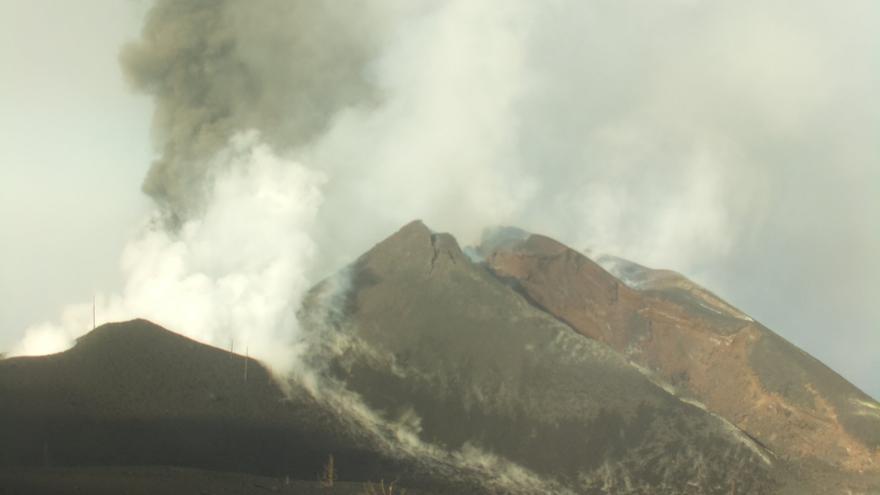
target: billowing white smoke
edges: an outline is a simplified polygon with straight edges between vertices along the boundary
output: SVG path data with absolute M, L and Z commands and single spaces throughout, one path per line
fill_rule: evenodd
M 127 281 L 121 294 L 100 295 L 96 300 L 98 323 L 144 317 L 202 342 L 226 348 L 234 345 L 238 352 L 248 352 L 268 362 L 276 372 L 284 373 L 294 365 L 293 342 L 297 327 L 295 312 L 304 293 L 310 286 L 305 271 L 316 255 L 316 246 L 309 236 L 322 200 L 320 188 L 326 179 L 323 175 L 277 155 L 252 132 L 238 135 L 214 159 L 222 173 L 214 182 L 203 215 L 187 222 L 176 233 L 169 232 L 153 219 L 145 225 L 139 235 L 128 244 L 122 256 L 122 268 Z M 60 323 L 45 323 L 29 329 L 15 354 L 43 354 L 63 350 L 92 325 L 92 304 L 73 305 L 65 310 Z
M 872 23 L 879 16 L 875 2 L 800 2 L 796 10 L 782 0 L 733 2 L 659 1 L 511 1 L 372 2 L 328 8 L 319 2 L 276 0 L 255 2 L 159 0 L 141 41 L 122 58 L 130 78 L 156 98 L 158 139 L 164 154 L 146 181 L 149 194 L 186 224 L 178 233 L 151 226 L 124 254 L 129 283 L 120 298 L 106 297 L 99 312 L 105 318 L 144 316 L 216 345 L 250 345 L 253 355 L 278 361 L 278 343 L 296 334 L 292 312 L 305 287 L 337 269 L 414 217 L 470 243 L 485 226 L 509 224 L 550 235 L 577 248 L 590 246 L 650 265 L 680 270 L 724 291 L 740 282 L 742 293 L 763 295 L 718 267 L 792 265 L 787 274 L 841 282 L 861 294 L 870 294 L 863 264 L 879 241 L 867 212 L 877 180 L 877 42 Z M 90 326 L 90 303 L 65 313 L 62 334 L 41 326 L 30 331 L 22 349 L 31 352 L 57 348 Z M 225 151 L 221 146 L 254 127 L 286 161 L 247 138 L 237 137 Z M 843 243 L 858 251 L 837 264 L 819 263 Z M 851 313 L 869 317 L 875 305 L 858 303 Z M 241 148 L 247 149 L 242 166 L 226 164 Z M 793 282 L 782 290 L 796 291 L 809 284 Z

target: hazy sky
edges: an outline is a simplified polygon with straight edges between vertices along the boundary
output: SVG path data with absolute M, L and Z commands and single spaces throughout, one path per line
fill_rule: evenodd
M 90 300 L 94 289 L 119 284 L 118 260 L 122 247 L 149 204 L 138 191 L 152 153 L 149 138 L 151 103 L 126 89 L 116 60 L 120 44 L 138 34 L 143 9 L 132 3 L 114 0 L 90 0 L 86 2 L 20 1 L 0 0 L 0 109 L 0 303 L 0 347 L 8 349 L 19 337 L 24 328 L 73 301 Z
M 297 251 L 280 269 L 299 288 L 414 217 L 471 241 L 491 223 L 512 223 L 557 237 L 573 246 L 597 248 L 653 266 L 681 270 L 825 362 L 877 398 L 880 394 L 880 306 L 876 305 L 880 242 L 880 43 L 874 31 L 880 23 L 880 8 L 873 1 L 638 1 L 520 1 L 374 2 L 356 12 L 274 0 L 249 3 L 217 2 L 206 24 L 191 1 L 165 2 L 146 39 L 122 57 L 129 79 L 158 98 L 158 118 L 152 123 L 154 102 L 126 84 L 118 57 L 124 43 L 138 39 L 149 3 L 100 0 L 72 3 L 0 0 L 0 236 L 0 349 L 13 348 L 29 325 L 55 319 L 65 304 L 90 301 L 93 293 L 135 292 L 144 301 L 145 271 L 168 266 L 131 260 L 188 246 L 183 263 L 201 277 L 200 290 L 212 295 L 201 316 L 224 300 L 230 273 L 263 304 L 284 248 Z M 199 217 L 197 225 L 180 235 L 144 240 L 136 234 L 155 201 L 178 215 Z M 153 159 L 151 128 L 166 151 L 149 176 L 150 199 L 139 191 Z M 290 227 L 289 235 L 242 247 L 261 225 L 271 232 Z M 212 183 L 203 177 L 236 167 L 251 171 Z M 264 178 L 274 184 L 268 204 L 248 200 L 265 192 Z M 214 314 L 200 324 L 222 324 L 223 315 Z M 246 265 L 256 259 L 264 262 L 255 273 Z M 183 299 L 192 292 L 167 292 Z

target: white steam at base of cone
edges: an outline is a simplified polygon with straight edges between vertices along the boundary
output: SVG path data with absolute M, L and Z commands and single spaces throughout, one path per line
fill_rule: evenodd
M 305 269 L 316 257 L 316 246 L 308 234 L 313 225 L 322 200 L 320 188 L 326 179 L 323 175 L 277 155 L 252 132 L 238 135 L 214 159 L 223 173 L 214 183 L 202 216 L 188 221 L 176 232 L 171 233 L 155 218 L 148 221 L 138 236 L 129 243 L 122 256 L 122 266 L 127 282 L 121 294 L 99 295 L 96 299 L 97 323 L 145 318 L 201 342 L 250 354 L 265 361 L 278 373 L 286 373 L 294 363 L 292 339 L 297 327 L 295 312 L 303 294 L 311 287 Z M 14 354 L 39 355 L 65 350 L 92 325 L 92 303 L 84 303 L 65 308 L 59 323 L 45 323 L 30 328 Z

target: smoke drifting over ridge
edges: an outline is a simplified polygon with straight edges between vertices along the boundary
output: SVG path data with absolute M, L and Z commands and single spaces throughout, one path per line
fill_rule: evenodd
M 419 217 L 470 242 L 488 225 L 511 224 L 548 234 L 574 246 L 593 247 L 653 266 L 673 268 L 695 277 L 786 335 L 786 322 L 799 332 L 794 341 L 818 344 L 807 348 L 852 378 L 869 377 L 871 358 L 843 359 L 847 346 L 823 343 L 822 329 L 845 327 L 860 341 L 878 338 L 869 331 L 880 316 L 866 296 L 851 298 L 832 287 L 847 287 L 847 294 L 869 294 L 880 271 L 871 254 L 880 246 L 880 228 L 868 212 L 878 210 L 880 153 L 873 140 L 880 133 L 876 25 L 880 7 L 864 0 L 842 6 L 824 2 L 721 2 L 559 1 L 541 5 L 523 1 L 370 2 L 204 1 L 157 1 L 140 40 L 122 50 L 121 63 L 134 86 L 156 98 L 154 129 L 159 155 L 143 187 L 159 203 L 162 219 L 144 235 L 162 234 L 172 246 L 187 245 L 186 232 L 203 232 L 202 244 L 213 245 L 215 236 L 262 237 L 269 243 L 283 232 L 298 232 L 286 260 L 302 280 L 315 282 L 409 219 Z M 263 217 L 257 209 L 245 218 L 222 206 L 215 184 L 250 175 L 253 185 L 236 191 L 249 196 L 260 190 L 297 200 L 292 191 L 312 190 L 308 222 L 282 214 L 256 232 L 238 226 Z M 271 266 L 221 254 L 220 247 L 189 258 L 177 280 L 204 279 L 215 287 Z M 256 167 L 253 160 L 216 160 L 236 142 L 248 141 L 270 165 Z M 274 169 L 301 168 L 308 187 L 277 182 Z M 184 332 L 184 322 L 166 316 L 159 321 Z M 128 303 L 148 317 L 159 311 L 149 305 Z M 275 308 L 274 295 L 256 291 L 254 297 Z M 199 335 L 212 343 L 225 344 L 228 334 Z M 228 258 L 212 273 L 203 258 Z M 206 217 L 225 228 L 198 230 Z M 758 286 L 779 288 L 779 293 L 756 290 Z M 176 228 L 164 232 L 169 217 Z

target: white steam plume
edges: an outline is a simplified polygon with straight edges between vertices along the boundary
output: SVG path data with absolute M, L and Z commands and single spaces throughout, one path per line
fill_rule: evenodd
M 301 285 L 319 280 L 413 217 L 472 242 L 484 227 L 504 223 L 547 234 L 576 247 L 590 246 L 653 266 L 682 270 L 724 293 L 753 294 L 754 303 L 735 298 L 737 306 L 771 313 L 795 306 L 785 320 L 803 320 L 821 338 L 823 328 L 863 328 L 864 339 L 880 315 L 869 296 L 880 265 L 866 263 L 880 247 L 876 217 L 866 213 L 880 208 L 880 147 L 878 39 L 874 33 L 880 10 L 875 2 L 857 0 L 844 4 L 821 1 L 749 0 L 739 2 L 558 0 L 540 3 L 523 0 L 412 2 L 378 1 L 329 6 L 326 2 L 259 0 L 254 2 L 157 0 L 141 40 L 124 51 L 123 64 L 136 87 L 156 97 L 156 139 L 162 153 L 144 187 L 157 200 L 171 232 L 155 226 L 157 252 L 205 253 L 191 227 L 233 213 L 214 183 L 249 177 L 249 165 L 230 167 L 212 159 L 235 136 L 253 129 L 320 190 L 321 204 L 305 203 L 309 219 L 271 226 L 256 210 L 234 216 L 234 222 L 259 226 L 271 236 L 290 231 L 290 250 L 286 311 L 268 309 L 260 324 L 292 335 L 296 321 L 265 322 L 296 306 Z M 164 319 L 176 329 L 220 344 L 240 322 L 219 295 L 212 309 Z M 273 244 L 256 265 L 238 253 L 214 252 L 230 273 L 264 277 Z M 755 289 L 756 280 L 739 275 L 750 269 L 752 274 L 774 274 L 788 300 L 774 301 Z M 185 269 L 201 274 L 202 262 L 189 255 Z M 841 245 L 853 254 L 831 264 Z M 835 318 L 816 308 L 842 307 Z M 52 333 L 33 331 L 30 336 L 53 340 Z M 216 244 L 237 252 L 236 242 Z M 207 227 L 203 235 L 226 235 Z M 241 228 L 227 221 L 220 230 Z M 823 283 L 804 284 L 802 275 Z M 176 307 L 170 297 L 159 306 Z
M 316 247 L 308 234 L 321 203 L 320 187 L 325 179 L 322 174 L 280 157 L 251 132 L 234 136 L 228 146 L 212 159 L 226 171 L 214 183 L 203 216 L 188 221 L 171 233 L 153 218 L 127 246 L 122 256 L 122 266 L 127 282 L 121 294 L 103 295 L 97 298 L 98 323 L 144 317 L 202 342 L 226 348 L 233 344 L 238 352 L 248 352 L 269 364 L 275 372 L 286 373 L 294 364 L 293 345 L 297 327 L 295 313 L 302 296 L 311 287 L 305 271 L 316 255 Z M 29 329 L 15 354 L 42 354 L 64 350 L 92 324 L 92 304 L 79 304 L 65 309 L 61 322 L 41 324 Z

